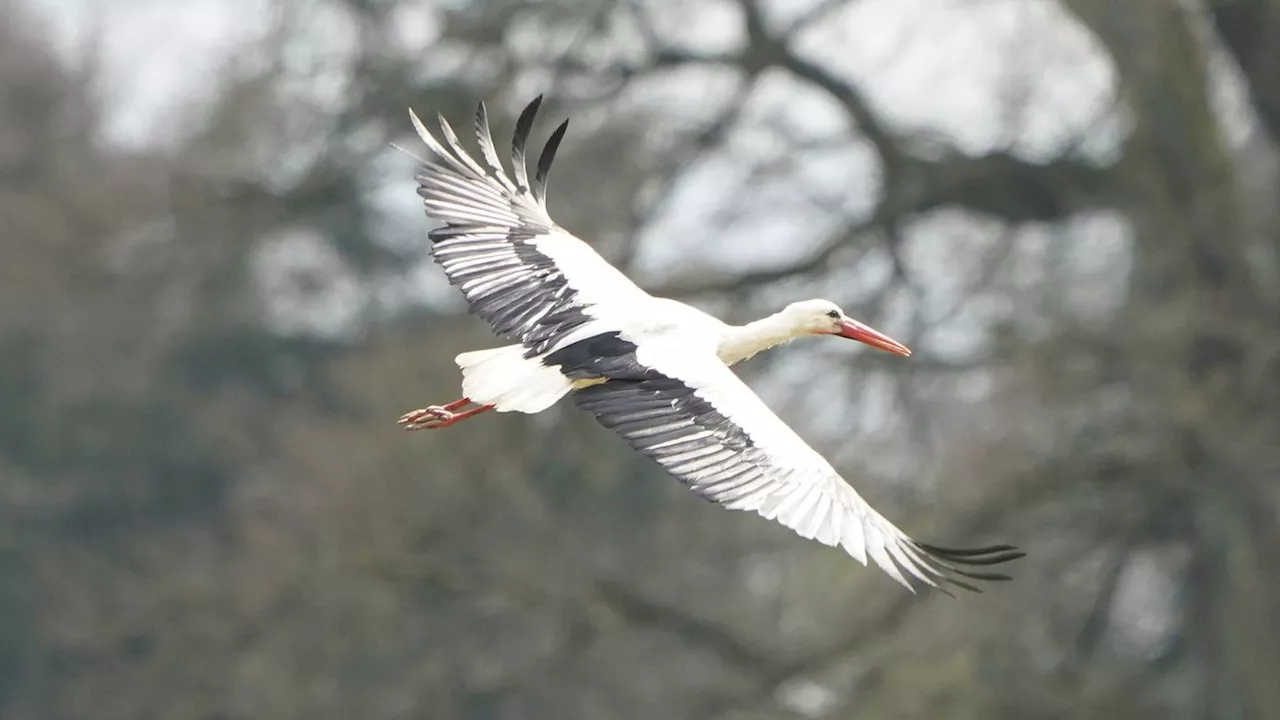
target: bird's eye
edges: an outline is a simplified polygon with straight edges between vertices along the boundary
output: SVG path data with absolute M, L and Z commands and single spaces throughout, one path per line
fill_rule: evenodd
M 826 313 L 827 316 L 833 319 L 840 319 L 840 312 L 837 310 L 832 310 Z

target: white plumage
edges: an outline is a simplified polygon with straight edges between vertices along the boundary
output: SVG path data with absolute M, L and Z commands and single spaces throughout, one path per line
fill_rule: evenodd
M 500 412 L 538 413 L 550 407 L 572 389 L 572 383 L 555 367 L 551 367 L 525 357 L 525 348 L 521 344 L 469 352 L 458 355 L 455 360 L 463 374 L 462 390 L 463 396 L 480 405 L 488 405 Z
M 538 97 L 518 118 L 512 145 L 513 177 L 503 171 L 491 137 L 483 103 L 474 118 L 480 158 L 468 154 L 444 118 L 439 119 L 443 141 L 437 140 L 411 111 L 413 124 L 434 155 L 416 176 L 427 213 L 444 224 L 429 233 L 433 256 L 476 313 L 514 345 L 458 355 L 464 396 L 460 401 L 409 412 L 400 421 L 408 429 L 440 428 L 487 410 L 537 413 L 566 396 L 701 496 L 732 510 L 750 510 L 829 546 L 838 546 L 864 564 L 871 560 L 902 585 L 915 591 L 909 577 L 936 588 L 941 580 L 976 592 L 977 587 L 961 579 L 1004 580 L 1007 576 L 957 567 L 993 565 L 1023 556 L 1006 545 L 966 550 L 945 549 L 914 541 L 877 512 L 729 369 L 729 365 L 805 334 L 838 335 L 905 356 L 911 354 L 903 345 L 850 318 L 825 299 L 798 302 L 771 316 L 743 326 L 732 326 L 687 305 L 647 294 L 577 238 L 557 226 L 545 210 L 548 171 L 568 123 L 558 126 L 539 158 L 532 182 L 525 167 L 525 144 L 541 101 Z

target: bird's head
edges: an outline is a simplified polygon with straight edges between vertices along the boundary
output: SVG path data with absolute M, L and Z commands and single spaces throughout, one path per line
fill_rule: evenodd
M 858 321 L 848 317 L 837 305 L 827 300 L 813 299 L 794 303 L 786 307 L 783 312 L 800 333 L 834 335 L 858 341 L 875 348 L 906 357 L 911 356 L 911 351 L 904 345 L 884 334 Z

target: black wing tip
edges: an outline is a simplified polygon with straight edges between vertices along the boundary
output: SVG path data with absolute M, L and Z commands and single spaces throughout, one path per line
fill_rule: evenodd
M 558 149 L 567 132 L 570 120 L 566 118 L 553 132 L 545 145 L 538 165 L 546 167 L 540 167 L 544 178 L 549 170 Z
M 1019 550 L 1014 546 L 1002 544 L 979 548 L 946 548 L 930 544 L 917 542 L 913 545 L 939 562 L 946 572 L 939 578 L 945 582 L 970 592 L 981 594 L 983 589 L 974 584 L 960 579 L 956 576 L 983 582 L 1007 582 L 1012 580 L 1012 576 L 1002 573 L 968 570 L 956 566 L 982 567 L 1010 562 L 1025 557 L 1026 553 Z M 952 597 L 956 596 L 940 586 L 939 590 Z
M 1003 544 L 979 548 L 947 548 L 925 543 L 914 543 L 917 548 L 933 556 L 965 564 L 984 565 L 1008 561 L 1024 557 L 1025 553 L 1021 551 L 1015 546 Z
M 542 151 L 538 160 L 534 182 L 534 196 L 540 202 L 545 201 L 546 186 L 549 173 L 558 149 L 567 131 L 569 120 L 565 119 L 552 133 Z
M 513 134 L 511 147 L 512 161 L 516 176 L 516 191 L 521 194 L 530 191 L 525 162 L 525 155 L 527 142 L 539 108 L 543 100 L 543 95 L 540 94 L 523 109 L 517 120 Z
M 540 94 L 523 109 L 517 119 L 513 140 L 513 150 L 522 151 L 526 144 L 535 119 L 543 100 L 543 95 Z

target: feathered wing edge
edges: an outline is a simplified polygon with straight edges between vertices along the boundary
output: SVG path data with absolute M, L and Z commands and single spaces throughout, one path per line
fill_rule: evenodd
M 779 513 L 761 514 L 793 529 L 803 537 L 814 539 L 831 546 L 840 546 L 865 566 L 871 560 L 895 581 L 912 593 L 917 591 L 917 582 L 955 598 L 948 585 L 976 593 L 983 593 L 981 588 L 968 580 L 986 582 L 1011 581 L 1010 575 L 976 569 L 1008 562 L 1024 557 L 1025 553 L 1010 544 L 975 548 L 946 548 L 916 541 L 855 494 L 856 500 L 846 503 L 846 508 L 855 503 L 863 508 L 861 515 L 861 531 L 851 545 L 847 537 L 823 537 L 821 533 L 805 532 L 804 526 L 793 517 L 789 520 Z M 842 487 L 852 490 L 841 478 Z M 727 503 L 729 509 L 739 509 Z
M 944 548 L 910 540 L 910 545 L 916 550 L 925 554 L 937 565 L 954 574 L 974 580 L 983 581 L 1010 581 L 1011 577 L 1002 573 L 998 573 L 963 569 L 956 566 L 983 567 L 1005 563 L 1024 557 L 1025 553 L 1010 545 L 995 545 L 981 548 L 963 549 Z M 947 574 L 937 574 L 940 580 L 971 592 L 982 593 L 981 588 Z M 952 595 L 946 588 L 934 584 L 944 593 Z
M 564 335 L 591 319 L 588 308 L 619 293 L 645 294 L 582 241 L 556 225 L 546 207 L 547 177 L 568 125 L 567 120 L 554 131 L 541 152 L 531 183 L 524 153 L 541 100 L 540 96 L 524 108 L 516 122 L 511 144 L 511 174 L 504 169 L 492 137 L 486 106 L 480 102 L 472 122 L 479 150 L 467 152 L 450 124 L 440 116 L 438 134 L 433 135 L 411 109 L 409 114 L 418 135 L 431 151 L 416 176 L 427 215 L 443 225 L 430 230 L 431 255 L 465 296 L 473 314 L 487 321 L 499 336 L 523 343 L 531 357 L 547 350 Z
M 712 355 L 689 355 L 682 361 L 662 353 L 641 357 L 640 348 L 617 332 L 597 335 L 559 349 L 545 358 L 572 379 L 606 377 L 611 381 L 577 389 L 571 394 L 576 404 L 701 497 L 728 510 L 754 512 L 807 538 L 844 551 L 866 566 L 869 560 L 912 593 L 920 583 L 950 595 L 949 585 L 980 593 L 973 581 L 1009 580 L 1009 576 L 978 569 L 1023 557 L 1014 547 L 1002 545 L 968 550 L 947 548 L 916 542 L 867 503 L 818 453 L 791 432 L 730 369 Z M 775 442 L 758 443 L 758 439 L 773 437 Z
M 444 142 L 437 140 L 413 110 L 409 110 L 411 121 L 416 131 L 437 157 L 453 172 L 494 183 L 502 190 L 515 196 L 531 196 L 539 208 L 546 212 L 546 191 L 549 173 L 559 147 L 567 131 L 569 120 L 565 120 L 554 130 L 539 155 L 532 184 L 529 179 L 526 158 L 526 148 L 533 125 L 544 97 L 539 95 L 525 107 L 517 119 L 511 145 L 511 158 L 514 181 L 504 171 L 492 138 L 486 105 L 480 102 L 474 117 L 474 129 L 484 163 L 483 167 L 463 148 L 458 136 L 443 115 L 437 113 L 437 120 Z

